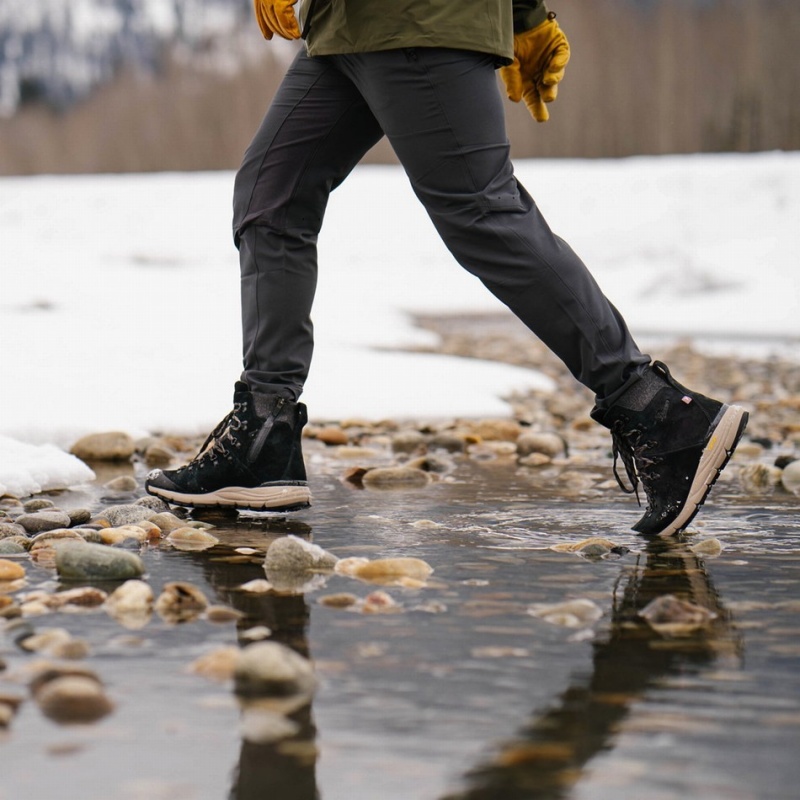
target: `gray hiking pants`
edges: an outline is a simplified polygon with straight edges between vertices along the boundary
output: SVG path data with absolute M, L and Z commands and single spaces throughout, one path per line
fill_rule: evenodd
M 317 240 L 330 192 L 345 179 L 369 148 L 385 134 L 442 239 L 459 264 L 475 276 L 561 358 L 573 375 L 596 394 L 599 405 L 608 405 L 636 380 L 650 359 L 639 351 L 618 311 L 608 301 L 580 259 L 564 241 L 552 233 L 529 194 L 514 178 L 492 55 L 433 47 L 312 58 L 302 51 L 291 66 L 245 156 L 234 186 L 234 238 L 240 253 L 244 371 L 242 377 L 254 391 L 273 392 L 296 401 L 307 377 L 313 349 L 311 314 L 317 275 Z

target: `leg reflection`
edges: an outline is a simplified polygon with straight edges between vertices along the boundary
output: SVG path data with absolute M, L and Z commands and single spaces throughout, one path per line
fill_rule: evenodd
M 582 678 L 562 694 L 553 708 L 537 716 L 510 741 L 501 746 L 493 759 L 466 775 L 468 790 L 448 796 L 448 800 L 557 800 L 567 797 L 593 756 L 612 748 L 621 722 L 647 690 L 666 676 L 684 673 L 716 661 L 721 655 L 739 659 L 741 642 L 701 560 L 680 542 L 657 540 L 649 543 L 643 562 L 622 577 L 626 585 L 616 593 L 609 632 L 595 641 L 592 676 Z M 716 614 L 707 626 L 681 638 L 664 639 L 638 613 L 653 600 L 669 593 Z

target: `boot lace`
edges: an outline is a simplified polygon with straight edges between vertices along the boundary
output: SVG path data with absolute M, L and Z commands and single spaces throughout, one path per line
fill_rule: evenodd
M 238 431 L 247 429 L 249 423 L 240 416 L 246 411 L 246 402 L 236 402 L 232 411 L 227 414 L 210 433 L 201 447 L 197 456 L 181 470 L 199 466 L 208 461 L 214 464 L 218 463 L 220 459 L 229 459 L 232 455 L 232 449 L 241 448 L 242 444 L 241 439 L 235 435 Z
M 613 465 L 612 470 L 616 481 L 621 490 L 628 494 L 634 494 L 640 507 L 641 501 L 638 489 L 640 482 L 645 490 L 645 494 L 649 496 L 648 485 L 652 478 L 651 469 L 657 463 L 645 455 L 648 444 L 639 442 L 641 435 L 639 431 L 625 430 L 624 424 L 618 421 L 611 427 Z M 630 485 L 626 486 L 619 473 L 617 460 L 621 460 Z

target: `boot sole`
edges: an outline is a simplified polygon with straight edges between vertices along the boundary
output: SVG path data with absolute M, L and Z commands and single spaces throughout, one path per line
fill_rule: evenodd
M 292 484 L 273 484 L 256 487 L 225 487 L 216 491 L 204 494 L 186 494 L 155 486 L 146 487 L 149 493 L 159 497 L 174 505 L 202 508 L 216 507 L 258 511 L 290 511 L 299 510 L 310 506 L 311 494 L 307 486 Z
M 680 512 L 674 521 L 655 535 L 665 536 L 680 532 L 691 522 L 705 501 L 712 487 L 732 456 L 748 422 L 749 414 L 742 407 L 725 405 L 721 410 L 709 440 L 703 451 L 687 498 Z

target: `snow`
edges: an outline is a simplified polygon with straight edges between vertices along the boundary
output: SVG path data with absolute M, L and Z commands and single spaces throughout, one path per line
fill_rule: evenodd
M 85 480 L 63 453 L 83 433 L 102 431 L 204 433 L 229 410 L 232 387 L 240 369 L 238 263 L 230 232 L 232 173 L 0 178 L 0 261 L 4 265 L 0 312 L 2 395 L 0 438 L 0 492 L 29 493 Z M 576 249 L 635 332 L 646 337 L 693 335 L 700 346 L 727 348 L 732 354 L 790 348 L 800 337 L 798 276 L 794 258 L 800 244 L 800 153 L 689 156 L 597 161 L 522 161 L 516 170 L 554 229 Z M 320 243 L 320 274 L 314 318 L 318 346 L 304 398 L 313 419 L 506 415 L 509 407 L 500 399 L 515 390 L 551 385 L 537 372 L 486 362 L 383 349 L 431 343 L 431 335 L 412 326 L 410 313 L 497 312 L 502 306 L 474 279 L 452 261 L 397 166 L 361 167 L 332 196 Z

